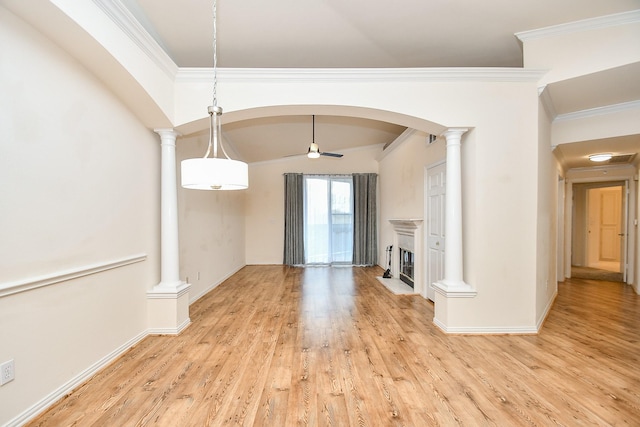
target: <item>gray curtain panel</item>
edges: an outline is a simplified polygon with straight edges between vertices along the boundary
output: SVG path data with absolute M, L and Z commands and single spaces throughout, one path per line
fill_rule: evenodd
M 377 265 L 377 200 L 376 196 L 377 190 L 377 174 L 369 173 L 363 174 L 353 174 L 354 208 L 354 226 L 353 265 Z
M 285 191 L 285 213 L 284 236 L 284 258 L 283 263 L 286 265 L 299 265 L 304 264 L 305 260 L 304 249 L 304 221 L 303 174 L 297 173 L 284 173 Z

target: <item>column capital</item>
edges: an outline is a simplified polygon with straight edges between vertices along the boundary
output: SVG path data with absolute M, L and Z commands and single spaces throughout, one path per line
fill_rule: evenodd
M 451 139 L 452 140 L 460 139 L 462 135 L 468 131 L 470 129 L 466 128 L 449 128 L 448 130 L 444 131 L 441 135 L 445 137 L 448 143 Z
M 166 138 L 172 139 L 174 142 L 178 136 L 182 136 L 182 134 L 174 129 L 172 128 L 154 128 L 154 132 L 160 135 L 162 141 Z

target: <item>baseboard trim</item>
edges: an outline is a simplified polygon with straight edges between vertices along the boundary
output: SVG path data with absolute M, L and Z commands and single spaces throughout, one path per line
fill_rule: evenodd
M 184 330 L 191 324 L 190 318 L 188 318 L 175 328 L 153 328 L 148 330 L 148 335 L 178 335 Z
M 104 368 L 150 334 L 145 330 L 122 345 L 65 383 L 23 412 L 8 422 L 4 427 L 17 427 L 22 425 L 31 420 L 88 380 L 99 371 Z
M 484 335 L 525 335 L 536 334 L 538 333 L 538 329 L 534 327 L 448 327 L 438 320 L 434 318 L 433 323 L 444 332 L 448 334 Z
M 557 291 L 553 294 L 553 296 L 548 303 L 542 315 L 538 320 L 536 327 L 538 333 L 542 328 L 542 327 L 548 316 L 552 308 L 556 298 L 558 294 Z
M 247 265 L 243 265 L 226 275 L 221 279 L 217 282 L 213 284 L 208 287 L 203 291 L 197 295 L 194 295 L 192 298 L 190 294 L 190 299 L 189 304 L 191 305 L 192 304 L 212 290 L 214 289 L 221 284 L 226 280 L 235 274 Z

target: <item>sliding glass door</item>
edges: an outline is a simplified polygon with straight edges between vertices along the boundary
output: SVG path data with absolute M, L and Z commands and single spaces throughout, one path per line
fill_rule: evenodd
M 305 264 L 333 264 L 337 263 L 352 264 L 353 249 L 353 201 L 352 180 L 351 176 L 311 176 L 304 177 L 304 213 L 305 217 L 304 222 Z

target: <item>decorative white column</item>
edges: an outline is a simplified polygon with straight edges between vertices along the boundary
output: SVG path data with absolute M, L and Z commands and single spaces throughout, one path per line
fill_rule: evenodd
M 435 291 L 447 297 L 471 297 L 476 295 L 475 290 L 463 281 L 463 247 L 462 224 L 462 202 L 461 137 L 469 129 L 453 128 L 443 133 L 446 139 L 446 183 L 445 206 L 445 241 L 446 247 L 444 257 L 444 278 L 434 284 Z
M 180 134 L 173 129 L 153 129 L 160 135 L 161 141 L 161 271 L 160 283 L 147 293 L 149 309 L 149 329 L 151 333 L 166 334 L 177 334 L 190 324 L 189 313 L 189 296 L 188 292 L 190 285 L 180 280 L 179 273 L 179 252 L 176 159 L 176 139 Z
M 155 129 L 154 131 L 160 135 L 161 139 L 161 280 L 158 286 L 163 287 L 174 288 L 182 284 L 179 277 L 179 253 L 177 193 L 176 172 L 176 139 L 179 134 L 172 129 Z

